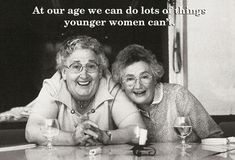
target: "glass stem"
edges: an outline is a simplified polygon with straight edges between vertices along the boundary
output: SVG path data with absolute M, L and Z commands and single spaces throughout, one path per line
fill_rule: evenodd
M 182 139 L 182 143 L 181 141 L 183 148 L 185 145 L 185 137 L 183 137 Z
M 50 149 L 52 149 L 52 138 L 48 138 L 47 148 Z

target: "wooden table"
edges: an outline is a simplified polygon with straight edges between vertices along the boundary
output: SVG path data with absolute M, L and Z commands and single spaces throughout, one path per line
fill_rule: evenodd
M 213 155 L 214 154 L 221 151 L 225 151 L 228 149 L 235 149 L 235 145 L 230 145 L 212 146 L 197 144 L 191 144 L 191 148 L 184 150 L 180 148 L 176 148 L 180 144 L 174 143 L 158 143 L 150 145 L 156 149 L 156 156 L 145 156 L 137 157 L 139 156 L 134 156 L 131 150 L 132 146 L 128 145 L 115 145 L 103 146 L 89 147 L 67 146 L 56 146 L 55 149 L 48 150 L 44 147 L 40 146 L 34 148 L 11 151 L 0 152 L 0 159 L 3 160 L 84 160 L 128 160 L 155 160 L 153 159 L 160 160 L 187 160 L 192 159 L 199 160 L 204 159 L 223 160 L 227 159 L 230 160 L 235 159 L 235 151 L 229 151 L 221 154 Z M 102 147 L 102 153 L 94 156 L 89 156 L 89 150 L 97 147 Z

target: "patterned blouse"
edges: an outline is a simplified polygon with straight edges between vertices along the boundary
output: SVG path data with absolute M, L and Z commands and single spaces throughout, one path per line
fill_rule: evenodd
M 148 140 L 151 142 L 161 142 L 178 141 L 181 139 L 177 135 L 173 128 L 175 120 L 177 116 L 187 116 L 190 118 L 192 125 L 192 132 L 186 139 L 186 141 L 191 142 L 197 142 L 204 138 L 211 137 L 220 137 L 224 134 L 218 125 L 217 125 L 207 112 L 199 101 L 186 89 L 178 84 L 158 83 L 155 89 L 155 94 L 154 99 L 152 103 L 146 110 L 147 111 L 140 110 L 144 121 L 147 126 L 148 130 Z

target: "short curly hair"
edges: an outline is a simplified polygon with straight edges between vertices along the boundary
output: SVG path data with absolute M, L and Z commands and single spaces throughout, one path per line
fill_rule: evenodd
M 155 56 L 151 51 L 146 49 L 142 46 L 137 44 L 133 44 L 129 45 L 119 52 L 112 66 L 112 70 L 113 80 L 116 82 L 121 84 L 122 82 L 122 78 L 121 71 L 124 69 L 128 66 L 136 62 L 143 61 L 150 65 L 151 70 L 154 77 L 156 81 L 159 81 L 163 75 L 164 74 L 164 70 L 161 64 L 159 64 Z
M 74 36 L 70 37 L 64 41 L 60 49 L 57 54 L 56 59 L 57 65 L 57 69 L 59 70 L 63 69 L 64 66 L 67 59 L 75 50 L 80 49 L 89 49 L 93 51 L 98 57 L 98 62 L 100 67 L 101 67 L 103 74 L 105 73 L 104 71 L 108 69 L 109 65 L 107 57 L 105 55 L 104 49 L 102 44 L 96 39 L 88 36 L 83 35 L 81 36 Z

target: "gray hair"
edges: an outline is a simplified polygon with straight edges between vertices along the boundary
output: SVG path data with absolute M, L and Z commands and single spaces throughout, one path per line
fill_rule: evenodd
M 60 70 L 63 68 L 66 61 L 69 56 L 77 49 L 89 49 L 93 51 L 98 57 L 98 63 L 102 70 L 102 73 L 105 74 L 105 72 L 108 68 L 109 65 L 108 60 L 105 55 L 104 49 L 100 42 L 96 39 L 88 36 L 73 36 L 64 41 L 60 49 L 57 54 L 56 60 L 57 64 L 57 69 Z
M 143 61 L 147 63 L 150 67 L 153 75 L 156 81 L 159 81 L 162 76 L 163 76 L 164 72 L 163 66 L 159 64 L 155 56 L 151 51 L 144 48 L 143 46 L 135 44 L 131 44 L 133 45 L 129 45 L 119 52 L 112 66 L 112 70 L 113 80 L 116 82 L 121 84 L 122 82 L 122 77 L 121 73 L 123 69 L 124 69 L 128 66 L 136 62 Z

